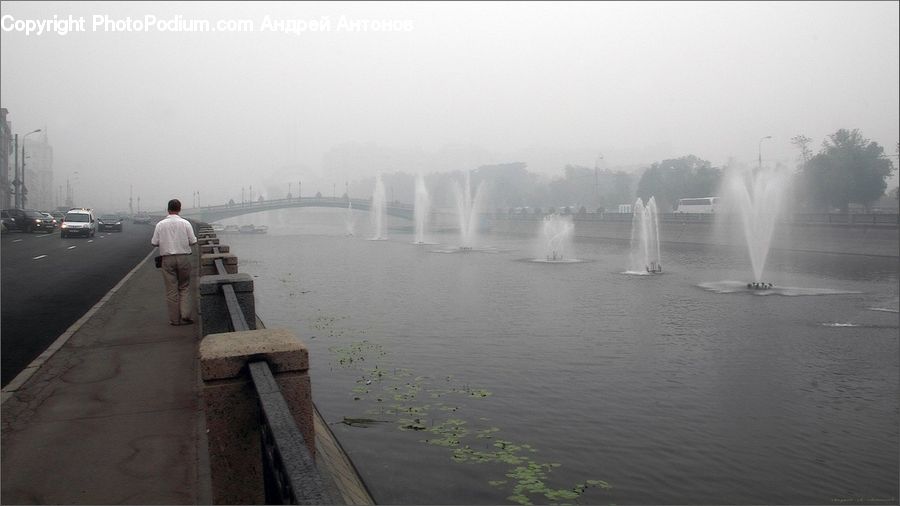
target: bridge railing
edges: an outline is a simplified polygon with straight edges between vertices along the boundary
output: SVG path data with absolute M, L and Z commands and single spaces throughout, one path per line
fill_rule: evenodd
M 319 204 L 333 206 L 344 206 L 351 204 L 367 206 L 371 204 L 371 199 L 365 199 L 353 198 L 349 199 L 342 197 L 291 197 L 293 198 L 270 199 L 259 201 L 248 201 L 230 204 L 221 204 L 184 209 L 183 214 L 190 215 L 200 212 L 240 209 L 267 210 L 265 209 L 280 208 L 290 204 L 307 204 L 314 205 Z M 414 205 L 397 201 L 386 202 L 389 207 L 404 209 L 413 209 Z
M 200 263 L 201 321 L 203 339 L 200 351 L 209 444 L 211 477 L 214 503 L 221 504 L 333 504 L 315 464 L 313 410 L 308 372 L 308 353 L 306 348 L 290 331 L 278 329 L 257 329 L 251 277 L 237 272 L 237 262 L 226 245 L 220 245 L 212 228 L 202 227 L 198 235 L 201 251 Z
M 349 204 L 355 210 L 368 210 L 372 203 L 370 199 L 349 199 L 341 197 L 305 197 L 301 198 L 288 198 L 259 201 L 217 205 L 183 209 L 182 215 L 200 221 L 214 222 L 221 219 L 246 214 L 295 207 L 321 207 L 346 208 Z M 412 204 L 408 204 L 396 201 L 386 203 L 386 213 L 404 218 L 411 219 L 414 207 Z

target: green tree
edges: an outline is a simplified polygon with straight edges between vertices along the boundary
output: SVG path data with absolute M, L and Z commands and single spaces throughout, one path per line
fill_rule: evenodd
M 802 179 L 813 203 L 826 208 L 837 208 L 846 213 L 851 203 L 860 204 L 868 208 L 883 195 L 887 185 L 886 181 L 893 169 L 893 164 L 884 154 L 884 149 L 877 143 L 865 138 L 857 129 L 850 130 L 840 129 L 825 140 L 819 153 L 812 157 L 802 168 Z
M 813 153 L 809 146 L 813 140 L 803 134 L 799 134 L 791 138 L 791 143 L 797 147 L 800 150 L 799 163 L 801 169 L 812 157 Z
M 797 172 L 793 175 L 793 179 L 802 181 L 804 178 L 804 172 L 806 165 L 813 156 L 813 152 L 810 146 L 813 140 L 802 134 L 798 134 L 790 139 L 791 144 L 798 148 L 799 152 L 797 167 Z M 812 202 L 811 192 L 808 184 L 792 184 L 791 187 L 794 194 L 794 201 L 806 207 L 810 206 Z
M 638 182 L 637 196 L 646 201 L 652 196 L 656 199 L 659 209 L 668 211 L 672 209 L 680 198 L 713 196 L 719 185 L 721 178 L 721 170 L 712 167 L 710 162 L 691 155 L 679 158 L 666 160 L 652 164 L 643 174 Z
M 598 178 L 598 190 L 600 193 L 600 206 L 608 208 L 614 208 L 620 204 L 630 204 L 634 202 L 635 198 L 635 192 L 634 188 L 637 182 L 637 176 L 623 171 L 614 171 L 607 169 L 599 171 Z

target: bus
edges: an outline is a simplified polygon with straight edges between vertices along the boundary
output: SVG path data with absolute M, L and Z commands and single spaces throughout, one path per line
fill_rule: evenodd
M 714 213 L 718 205 L 719 197 L 701 197 L 697 198 L 687 198 L 679 199 L 674 213 Z

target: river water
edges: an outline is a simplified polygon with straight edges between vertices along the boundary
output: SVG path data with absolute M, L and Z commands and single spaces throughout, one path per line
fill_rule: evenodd
M 489 250 L 447 254 L 459 243 L 455 234 L 434 234 L 435 245 L 412 245 L 412 231 L 389 230 L 389 241 L 366 241 L 366 212 L 356 216 L 360 236 L 346 237 L 345 213 L 335 210 L 293 209 L 240 217 L 223 223 L 270 225 L 268 235 L 220 235 L 240 259 L 240 271 L 254 276 L 257 311 L 267 327 L 292 328 L 309 347 L 314 400 L 380 504 L 616 503 L 621 504 L 897 504 L 900 409 L 897 258 L 772 251 L 765 277 L 778 288 L 767 294 L 740 289 L 752 273 L 746 252 L 730 248 L 683 244 L 662 244 L 663 274 L 648 276 L 622 274 L 628 266 L 629 244 L 603 241 L 575 242 L 575 256 L 584 262 L 558 264 L 533 262 L 536 239 L 488 236 L 479 241 Z

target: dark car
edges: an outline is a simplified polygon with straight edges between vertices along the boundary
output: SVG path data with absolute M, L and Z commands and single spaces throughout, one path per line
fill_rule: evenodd
M 59 224 L 55 217 L 50 213 L 48 212 L 41 211 L 40 214 L 42 214 L 47 222 L 48 222 L 52 225 L 52 229 L 55 229 L 58 225 Z M 52 230 L 49 231 L 52 232 Z
M 29 209 L 5 209 L 4 214 L 9 217 L 4 219 L 4 224 L 11 230 L 18 230 L 26 233 L 30 233 L 36 231 L 43 231 L 47 233 L 53 232 L 56 228 L 56 224 L 52 218 L 49 219 L 37 210 Z
M 97 229 L 101 232 L 109 230 L 121 232 L 123 231 L 123 220 L 119 215 L 106 214 L 100 216 L 97 220 Z
M 0 229 L 4 233 L 14 229 L 15 227 L 15 221 L 10 215 L 7 210 L 2 210 L 0 213 L 0 218 L 2 218 L 2 226 Z

